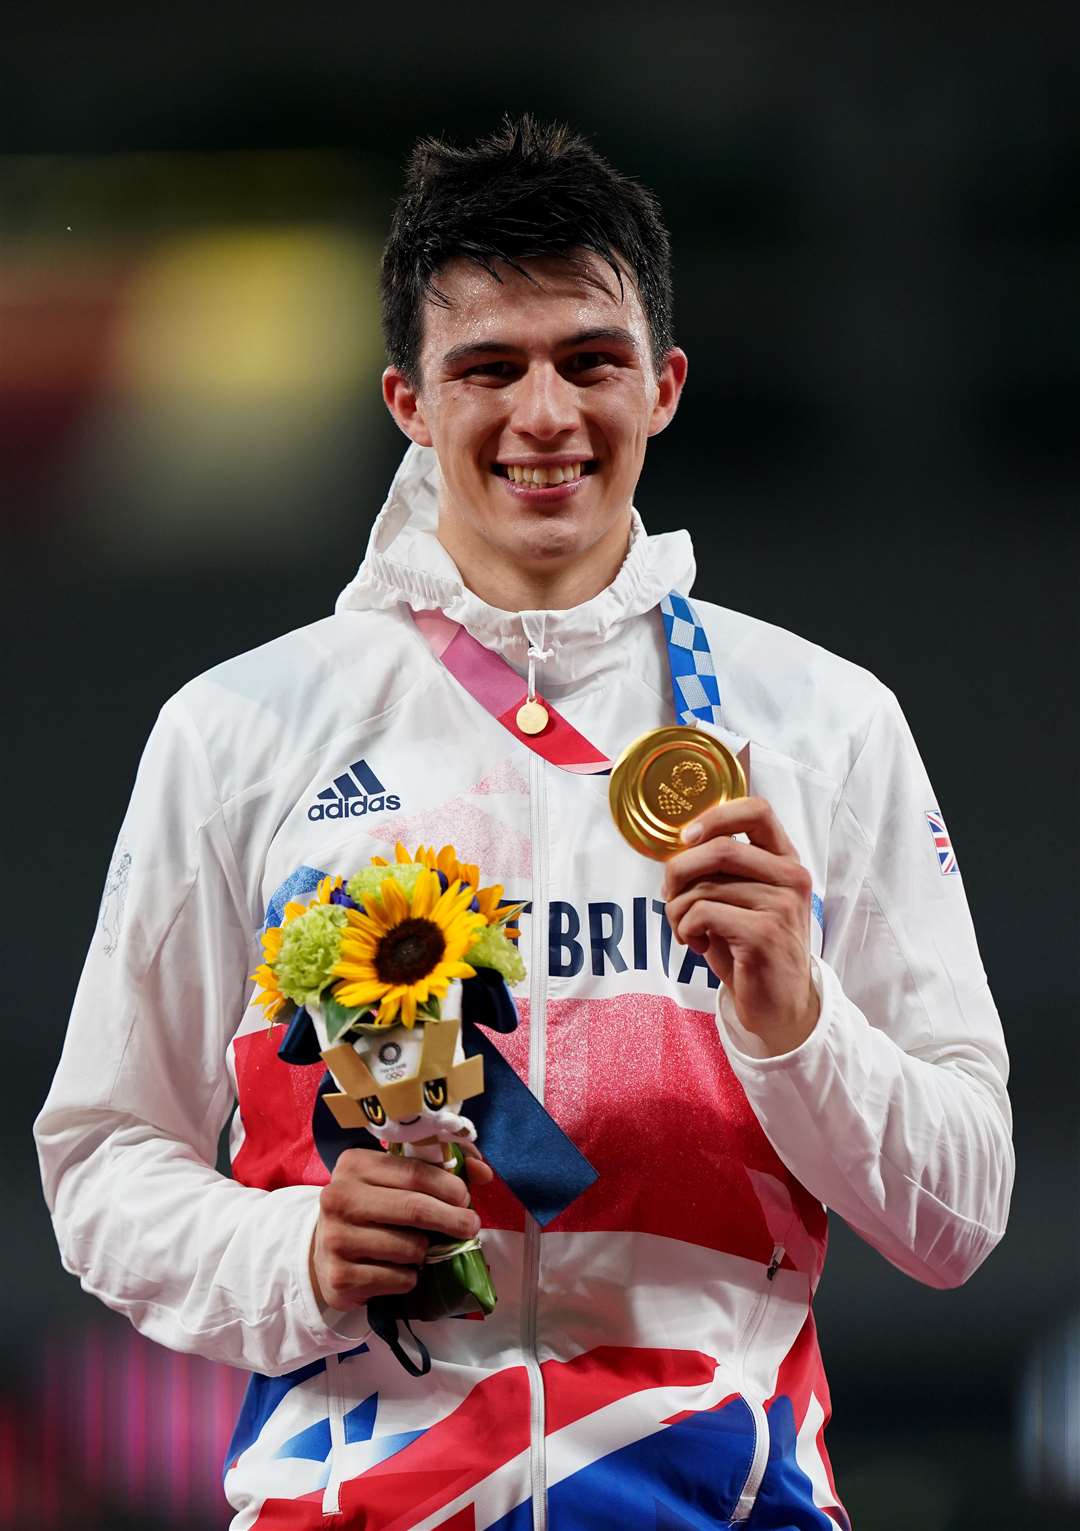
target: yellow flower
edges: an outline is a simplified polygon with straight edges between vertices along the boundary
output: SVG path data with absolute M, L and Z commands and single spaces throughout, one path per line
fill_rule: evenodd
M 461 959 L 484 922 L 483 916 L 468 912 L 473 890 L 455 879 L 443 893 L 437 877 L 430 870 L 419 875 L 410 900 L 392 876 L 383 880 L 378 897 L 364 897 L 364 911 L 347 910 L 347 924 L 342 936 L 341 957 L 333 972 L 341 979 L 333 988 L 334 998 L 345 1007 L 379 1007 L 375 1025 L 389 1025 L 398 1019 L 409 1028 L 414 1024 L 418 1007 L 433 997 L 445 997 L 451 979 L 473 977 L 476 971 Z
M 289 1002 L 279 989 L 273 967 L 281 948 L 284 926 L 306 910 L 308 906 L 295 902 L 290 902 L 285 905 L 281 926 L 269 927 L 261 937 L 264 961 L 249 977 L 256 983 L 261 991 L 254 995 L 252 1003 L 263 1009 L 267 1022 L 272 1025 L 276 1018 Z M 329 888 L 325 900 L 321 896 L 323 887 L 331 882 L 328 877 L 320 885 L 316 901 L 329 902 Z
M 436 853 L 433 847 L 419 846 L 414 856 L 410 855 L 402 843 L 398 842 L 395 848 L 395 859 L 397 864 L 421 863 L 431 871 L 441 872 L 449 882 L 459 880 L 470 888 L 487 925 L 505 925 L 522 911 L 523 904 L 499 908 L 503 892 L 503 885 L 492 885 L 486 888 L 479 888 L 480 874 L 478 865 L 459 862 L 453 845 L 446 845 Z M 521 934 L 517 928 L 508 926 L 504 932 L 510 937 L 515 938 Z M 382 858 L 374 857 L 373 865 L 388 865 Z

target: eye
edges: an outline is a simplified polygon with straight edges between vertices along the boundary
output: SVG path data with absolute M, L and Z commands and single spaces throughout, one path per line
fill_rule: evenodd
M 440 1078 L 425 1081 L 423 1087 L 423 1093 L 426 1104 L 432 1109 L 440 1109 L 445 1106 L 447 1099 L 447 1087 L 445 1078 Z
M 566 371 L 572 375 L 585 374 L 601 370 L 614 364 L 615 358 L 608 353 L 592 352 L 579 352 L 569 358 L 566 364 Z
M 401 1046 L 395 1042 L 386 1042 L 380 1047 L 378 1055 L 381 1062 L 388 1065 L 392 1065 L 400 1059 L 402 1051 Z
M 466 370 L 463 376 L 468 379 L 481 382 L 498 382 L 511 380 L 519 370 L 515 363 L 507 360 L 498 360 L 474 365 Z
M 385 1124 L 387 1119 L 386 1112 L 381 1102 L 377 1096 L 363 1098 L 361 1105 L 365 1115 L 374 1126 L 381 1126 Z

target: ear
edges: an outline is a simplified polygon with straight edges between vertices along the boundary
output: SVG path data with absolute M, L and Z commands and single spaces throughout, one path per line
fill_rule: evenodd
M 418 390 L 398 368 L 389 367 L 383 372 L 382 387 L 384 400 L 397 425 L 414 442 L 422 446 L 433 446 L 433 440 L 425 420 Z
M 687 376 L 688 358 L 680 348 L 673 348 L 666 355 L 658 375 L 657 384 L 657 398 L 650 421 L 648 436 L 654 436 L 664 430 L 675 414 Z

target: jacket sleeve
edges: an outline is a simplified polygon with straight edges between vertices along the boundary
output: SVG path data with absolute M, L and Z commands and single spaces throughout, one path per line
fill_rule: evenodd
M 729 1057 L 760 1122 L 782 1160 L 802 1184 L 899 1268 L 928 1285 L 951 1288 L 966 1280 L 999 1241 L 1006 1223 L 1014 1170 L 1005 1044 L 980 959 L 959 874 L 943 874 L 926 814 L 937 801 L 895 697 L 885 691 L 838 801 L 830 835 L 822 960 L 813 964 L 822 1012 L 812 1036 L 790 1053 L 769 1059 L 739 1023 L 729 994 L 720 994 L 721 1031 Z
M 35 1129 L 45 1191 L 65 1268 L 78 1276 L 84 1288 L 130 1319 L 149 1339 L 237 1366 L 276 1375 L 357 1343 L 357 1336 L 334 1327 L 317 1305 L 308 1274 L 308 1249 L 318 1210 L 318 1187 L 298 1186 L 268 1192 L 235 1183 L 215 1170 L 218 1138 L 234 1101 L 226 1051 L 245 1006 L 248 975 L 259 958 L 253 927 L 205 751 L 180 698 L 164 708 L 148 743 L 108 876 L 98 923 L 81 978 L 58 1072 Z

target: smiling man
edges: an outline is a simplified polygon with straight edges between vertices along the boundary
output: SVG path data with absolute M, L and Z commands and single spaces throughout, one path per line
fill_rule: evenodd
M 441 477 L 439 540 L 478 595 L 502 609 L 563 609 L 583 603 L 608 585 L 625 557 L 630 530 L 630 508 L 648 437 L 665 428 L 675 411 L 686 374 L 686 355 L 671 345 L 654 345 L 636 287 L 593 252 L 581 251 L 572 261 L 552 255 L 488 269 L 457 256 L 438 275 L 445 304 L 430 304 L 421 347 L 384 374 L 385 399 L 398 424 L 418 444 L 435 449 Z
M 943 819 L 895 698 L 873 677 L 791 634 L 689 595 L 696 569 L 685 532 L 649 537 L 632 503 L 649 438 L 672 422 L 687 375 L 686 355 L 673 344 L 668 240 L 654 200 L 570 132 L 521 120 L 466 150 L 426 141 L 415 149 L 384 257 L 385 402 L 411 442 L 360 567 L 329 618 L 210 671 L 168 701 L 148 745 L 115 855 L 126 889 L 91 948 L 58 1075 L 37 1127 L 47 1194 L 67 1268 L 153 1338 L 253 1372 L 225 1468 L 235 1527 L 552 1531 L 747 1527 L 757 1531 L 823 1531 L 847 1524 L 823 1443 L 830 1405 L 812 1314 L 831 1208 L 897 1267 L 933 1287 L 963 1283 L 1002 1236 L 1013 1178 L 1005 1052 Z M 523 905 L 518 1025 L 497 1046 L 528 1090 L 480 1135 L 492 1161 L 471 1160 L 472 1211 L 462 1181 L 436 1166 L 329 1139 L 320 1124 L 320 1072 L 292 1066 L 249 991 L 260 926 L 327 873 L 352 870 L 397 843 L 454 846 Z M 663 869 L 623 844 L 610 821 L 604 765 L 640 733 L 688 720 L 749 760 L 751 796 L 700 813 Z M 500 1302 L 482 1323 L 450 1318 L 420 1325 L 432 1367 L 413 1376 L 382 1341 L 376 1299 L 411 1291 L 431 1233 L 468 1239 L 480 1228 Z M 213 1169 L 217 1137 L 235 1098 L 231 1180 Z

